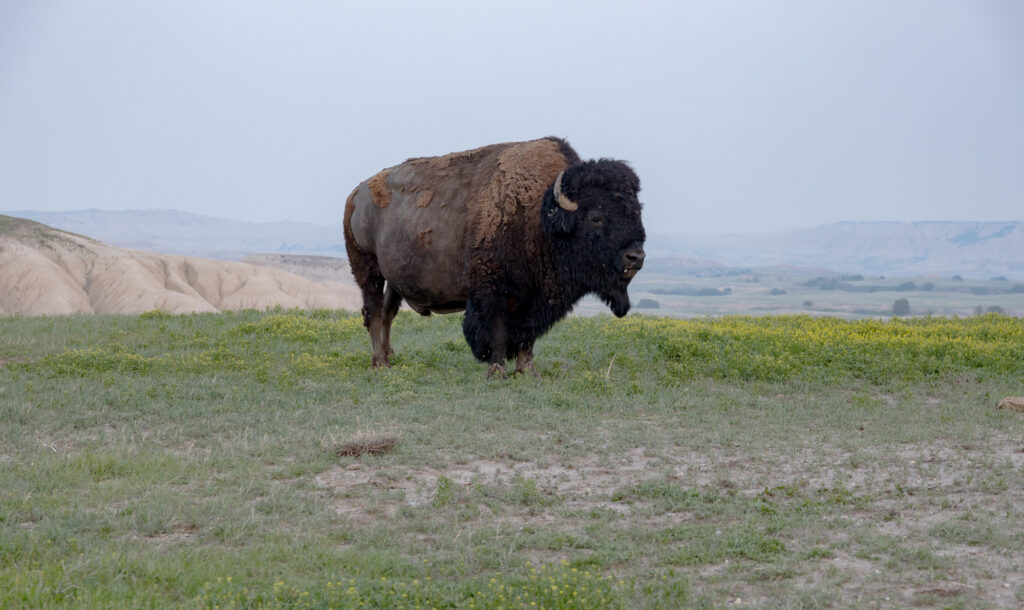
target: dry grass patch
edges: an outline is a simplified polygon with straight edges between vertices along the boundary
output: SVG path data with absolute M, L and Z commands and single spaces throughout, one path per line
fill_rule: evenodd
M 329 450 L 338 457 L 357 457 L 364 454 L 379 456 L 394 450 L 399 444 L 401 440 L 400 435 L 390 428 L 382 429 L 369 429 L 363 428 L 349 435 L 336 434 L 329 438 L 326 444 Z

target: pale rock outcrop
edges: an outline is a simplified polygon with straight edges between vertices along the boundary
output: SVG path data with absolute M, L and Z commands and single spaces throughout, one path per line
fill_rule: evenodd
M 64 232 L 27 220 L 0 215 L 0 314 L 53 315 L 80 313 L 113 313 L 132 314 L 158 309 L 174 313 L 209 312 L 240 309 L 295 308 L 357 309 L 361 306 L 358 287 L 340 282 L 315 282 L 285 271 L 240 262 L 218 261 L 117 248 L 88 238 Z

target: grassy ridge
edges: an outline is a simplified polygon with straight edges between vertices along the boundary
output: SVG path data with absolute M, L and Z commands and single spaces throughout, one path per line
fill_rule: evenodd
M 959 319 L 938 318 L 848 321 L 810 316 L 740 317 L 690 320 L 637 316 L 621 322 L 606 318 L 567 320 L 543 345 L 554 357 L 554 373 L 570 361 L 582 368 L 596 369 L 612 357 L 632 375 L 664 369 L 663 382 L 708 378 L 729 381 L 822 381 L 861 380 L 877 384 L 927 379 L 965 372 L 1012 374 L 1019 372 L 1024 354 L 1024 324 L 1020 319 L 996 315 Z M 157 313 L 140 316 L 141 326 L 148 331 L 130 339 L 126 330 L 107 343 L 50 354 L 32 368 L 60 375 L 81 376 L 109 372 L 149 375 L 157 370 L 193 374 L 212 371 L 249 373 L 254 381 L 287 385 L 301 379 L 328 378 L 365 368 L 365 331 L 358 316 L 317 312 L 271 314 L 254 320 L 252 314 L 223 314 L 223 319 L 186 318 L 179 324 L 174 317 Z M 401 366 L 417 370 L 466 368 L 469 364 L 455 317 L 429 327 L 419 323 L 411 332 L 429 334 L 427 340 L 398 356 Z M 413 318 L 405 318 L 399 326 L 411 325 Z M 172 322 L 183 328 L 171 330 Z
M 1016 562 L 1021 540 L 991 534 L 1019 519 L 1020 508 L 1000 508 L 1019 465 L 995 460 L 955 487 L 992 506 L 969 521 L 941 501 L 950 490 L 928 487 L 894 462 L 885 486 L 851 486 L 867 466 L 897 447 L 985 445 L 997 433 L 1020 433 L 1020 420 L 990 408 L 1000 394 L 1019 392 L 1024 372 L 1024 320 L 998 316 L 882 322 L 803 317 L 737 317 L 686 321 L 652 317 L 570 318 L 537 344 L 541 379 L 488 383 L 461 338 L 460 317 L 399 316 L 395 329 L 396 365 L 389 371 L 369 371 L 368 341 L 360 319 L 344 312 L 276 312 L 0 319 L 0 607 L 36 606 L 406 606 L 552 607 L 718 605 L 750 592 L 787 597 L 793 605 L 843 605 L 834 590 L 849 574 L 827 571 L 828 562 L 849 556 L 906 570 L 911 580 L 953 570 L 945 549 L 969 543 Z M 951 511 L 917 545 L 844 517 L 926 509 Z M 828 445 L 853 475 L 808 483 L 801 472 L 775 468 L 791 452 Z M 336 457 L 332 441 L 381 428 L 398 431 L 399 448 L 383 456 Z M 726 473 L 734 483 L 702 481 L 692 462 L 710 457 L 761 460 L 761 474 Z M 519 471 L 460 477 L 463 469 L 494 463 Z M 812 457 L 806 472 L 820 471 L 822 457 Z M 818 573 L 817 584 L 794 586 Z
M 650 365 L 667 367 L 667 381 L 674 379 L 690 380 L 703 377 L 729 381 L 790 381 L 828 382 L 858 379 L 877 384 L 919 380 L 970 371 L 1012 374 L 1020 370 L 1024 347 L 1024 323 L 1019 319 L 992 315 L 963 319 L 931 318 L 883 321 L 871 319 L 848 321 L 832 318 L 800 316 L 757 317 L 731 317 L 697 320 L 633 317 L 620 324 L 605 324 L 597 328 L 598 345 L 608 350 L 643 354 Z

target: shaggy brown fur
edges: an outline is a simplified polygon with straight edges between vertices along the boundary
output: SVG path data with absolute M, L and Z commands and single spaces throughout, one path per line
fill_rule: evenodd
M 477 156 L 491 148 L 503 145 L 491 145 L 464 151 L 450 153 L 442 156 L 410 158 L 405 162 L 411 164 L 423 164 L 428 165 L 433 169 L 440 170 L 444 170 L 448 168 L 453 164 L 463 164 L 474 161 Z
M 558 174 L 569 164 L 556 141 L 545 139 L 509 146 L 503 149 L 497 157 L 497 168 L 488 186 L 482 191 L 476 208 L 474 236 L 475 247 L 490 249 L 502 231 L 508 231 L 510 223 L 527 224 L 526 235 L 540 232 L 540 208 L 545 190 L 550 187 Z
M 391 192 L 387 183 L 387 177 L 390 170 L 383 170 L 374 176 L 367 182 L 370 189 L 374 203 L 381 208 L 387 208 L 391 200 Z
M 371 268 L 376 266 L 375 258 L 359 249 L 350 247 L 348 250 L 350 266 L 357 284 L 361 286 L 368 282 Z M 355 242 L 351 229 L 351 220 L 355 209 L 354 200 L 358 187 L 347 198 L 344 212 L 343 227 L 344 236 L 347 244 L 354 244 Z

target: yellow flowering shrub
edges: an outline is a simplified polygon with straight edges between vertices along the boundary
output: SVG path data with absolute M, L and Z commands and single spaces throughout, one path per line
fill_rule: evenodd
M 838 318 L 799 316 L 736 316 L 687 320 L 641 316 L 618 319 L 573 320 L 575 326 L 592 327 L 593 333 L 580 329 L 577 358 L 596 353 L 593 366 L 599 366 L 601 359 L 625 354 L 634 360 L 641 357 L 644 367 L 663 367 L 666 378 L 684 380 L 700 377 L 742 380 L 777 381 L 805 379 L 824 381 L 853 377 L 873 382 L 898 379 L 916 379 L 974 370 L 1003 374 L 1024 373 L 1024 320 L 997 315 L 989 315 L 964 319 L 948 318 L 843 320 Z

